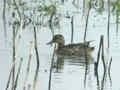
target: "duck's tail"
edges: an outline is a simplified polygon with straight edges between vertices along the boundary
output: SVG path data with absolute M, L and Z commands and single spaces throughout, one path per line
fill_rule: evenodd
M 95 40 L 90 40 L 92 41 L 87 41 L 83 44 L 89 47 L 90 43 L 94 41 Z

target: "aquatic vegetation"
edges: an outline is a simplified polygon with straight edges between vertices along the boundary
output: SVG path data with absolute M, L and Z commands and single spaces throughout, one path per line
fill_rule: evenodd
M 36 0 L 32 1 L 10 0 L 4 0 L 3 17 L 4 30 L 5 32 L 5 38 L 7 35 L 7 28 L 10 28 L 12 31 L 12 69 L 10 69 L 10 71 L 8 81 L 6 86 L 6 90 L 9 88 L 10 80 L 11 78 L 12 82 L 12 90 L 16 89 L 18 85 L 17 84 L 20 72 L 22 62 L 23 61 L 21 57 L 20 61 L 21 60 L 19 64 L 20 65 L 18 69 L 17 76 L 15 76 L 16 74 L 15 69 L 16 69 L 15 65 L 16 66 L 15 62 L 19 59 L 18 54 L 19 43 L 22 36 L 22 32 L 25 30 L 32 30 L 33 32 L 34 43 L 34 48 L 36 59 L 36 69 L 34 77 L 33 85 L 33 90 L 36 90 L 37 86 L 38 78 L 39 75 L 40 61 L 39 53 L 37 35 L 37 31 L 40 30 L 42 31 L 42 28 L 50 28 L 45 30 L 51 30 L 52 36 L 53 36 L 53 41 L 52 42 L 58 43 L 58 48 L 56 51 L 56 46 L 54 47 L 54 51 L 50 64 L 49 79 L 48 84 L 48 90 L 50 90 L 52 84 L 51 84 L 53 68 L 54 64 L 55 52 L 62 55 L 66 55 L 65 60 L 69 56 L 73 56 L 72 59 L 75 61 L 76 57 L 73 59 L 74 56 L 74 55 L 79 56 L 85 56 L 84 61 L 86 66 L 85 71 L 84 84 L 86 85 L 87 76 L 89 67 L 88 63 L 90 63 L 86 60 L 90 59 L 86 56 L 91 56 L 91 52 L 93 52 L 94 48 L 89 46 L 89 41 L 88 43 L 86 37 L 89 29 L 88 25 L 92 22 L 88 19 L 91 17 L 91 11 L 94 10 L 97 15 L 102 15 L 105 11 L 107 14 L 107 29 L 104 30 L 107 31 L 107 48 L 110 49 L 110 22 L 111 16 L 115 14 L 116 15 L 116 19 L 117 29 L 118 31 L 118 25 L 120 22 L 120 0 L 112 2 L 108 0 L 107 4 L 104 0 L 89 0 L 87 1 L 85 0 L 82 2 L 88 6 L 83 5 L 83 8 L 74 6 L 76 2 L 75 0 L 71 2 L 71 5 L 73 5 L 73 7 L 69 9 L 69 0 L 60 0 L 62 1 L 54 0 Z M 104 86 L 105 77 L 107 69 L 110 69 L 108 70 L 109 74 L 109 77 L 111 81 L 110 70 L 112 58 L 109 65 L 109 68 L 106 68 L 107 64 L 105 63 L 104 52 L 104 40 L 102 35 L 101 38 L 98 52 L 97 61 L 95 64 L 95 72 L 98 86 L 102 89 Z M 74 42 L 74 33 L 78 31 L 76 31 L 77 24 L 75 28 L 75 26 L 76 22 L 74 18 L 75 15 L 78 16 L 85 13 L 87 12 L 85 19 L 85 27 L 84 34 L 83 43 L 77 44 L 73 44 Z M 58 40 L 59 41 L 54 40 L 55 39 L 56 39 L 54 35 L 55 35 L 57 30 L 55 29 L 60 29 L 64 24 L 69 26 L 69 25 L 64 23 L 65 19 L 69 21 L 70 26 L 71 38 L 71 42 L 68 46 L 64 44 L 64 39 L 60 41 Z M 30 66 L 30 61 L 32 56 L 31 52 L 34 50 L 30 50 L 28 64 L 27 68 L 25 68 L 27 72 L 26 77 L 24 81 L 23 89 L 25 90 L 28 84 L 27 80 L 30 73 L 29 74 Z M 104 68 L 103 77 L 101 81 L 101 86 L 99 86 L 99 75 L 98 73 L 99 61 L 101 57 L 103 68 Z M 57 58 L 57 65 L 58 63 L 57 69 L 63 69 L 64 64 L 63 66 L 64 61 L 63 58 Z M 58 60 L 62 60 L 62 64 L 63 65 L 59 66 L 60 61 Z M 64 11 L 64 5 L 68 5 L 66 9 Z M 83 23 L 83 21 L 78 21 L 80 26 L 80 23 Z M 76 15 L 75 11 L 76 12 L 78 13 Z M 82 14 L 81 10 L 83 10 Z M 62 24 L 61 26 L 61 22 L 62 20 Z M 77 51 L 77 55 L 76 53 L 75 51 Z M 79 5 L 79 3 L 76 4 Z M 79 20 L 79 18 L 76 19 Z M 8 26 L 8 27 L 5 26 L 9 25 Z M 44 71 L 47 72 L 47 71 L 48 70 Z

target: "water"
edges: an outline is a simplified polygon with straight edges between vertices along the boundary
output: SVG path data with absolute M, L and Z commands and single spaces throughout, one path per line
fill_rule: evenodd
M 118 38 L 116 35 L 115 28 L 115 21 L 111 19 L 110 30 L 110 48 L 109 53 L 108 55 L 107 48 L 107 12 L 104 12 L 103 15 L 98 15 L 93 9 L 90 14 L 88 28 L 87 36 L 86 39 L 89 40 L 94 40 L 94 41 L 91 46 L 95 46 L 95 50 L 92 55 L 94 61 L 97 61 L 97 55 L 99 44 L 101 34 L 102 35 L 104 35 L 105 53 L 105 60 L 109 62 L 110 60 L 111 55 L 113 60 L 112 63 L 111 68 L 111 72 L 112 86 L 109 84 L 111 84 L 107 72 L 107 77 L 104 86 L 104 90 L 118 90 L 120 89 L 119 82 L 120 84 L 119 78 L 120 74 L 119 67 L 120 60 L 119 62 L 120 54 L 119 56 L 120 48 L 120 33 L 118 33 Z M 88 68 L 88 70 L 86 82 L 86 89 L 84 86 L 85 69 L 85 65 L 81 63 L 80 62 L 79 60 L 67 59 L 62 60 L 58 62 L 57 62 L 55 57 L 55 62 L 54 62 L 52 75 L 51 84 L 51 90 L 98 90 L 96 78 L 94 75 L 94 64 L 90 64 Z M 29 58 L 30 50 L 31 47 L 32 51 L 32 56 L 30 68 L 30 73 L 28 79 L 28 84 L 31 85 L 31 90 L 32 88 L 36 66 L 36 59 L 34 47 L 34 44 L 32 43 L 34 39 L 33 34 L 33 28 L 25 28 L 27 29 L 23 30 L 22 35 L 17 47 L 18 48 L 17 52 L 17 56 L 16 71 L 17 73 L 17 70 L 21 56 L 23 58 L 23 62 L 21 71 L 20 76 L 18 80 L 18 85 L 17 90 L 19 90 L 23 89 L 24 81 L 26 73 L 26 69 Z M 48 90 L 48 84 L 50 69 L 51 62 L 53 51 L 53 46 L 49 46 L 45 44 L 50 41 L 52 38 L 51 32 L 50 32 L 49 28 L 42 28 L 38 31 L 37 32 L 38 48 L 40 60 L 40 65 L 38 81 L 38 89 L 44 90 Z M 8 30 L 7 35 L 8 33 L 7 42 L 5 42 L 3 29 L 2 18 L 2 13 L 0 16 L 0 20 L 1 27 L 0 25 L 1 30 L 0 37 L 0 60 L 1 58 L 0 65 L 0 88 L 1 90 L 5 89 L 7 82 L 9 74 L 10 68 L 10 66 L 12 62 L 12 30 Z M 84 18 L 82 18 L 81 10 L 80 9 L 80 13 L 74 14 L 74 30 L 75 28 L 74 35 L 74 43 L 82 42 L 83 40 L 84 34 L 85 22 Z M 56 33 L 59 33 L 64 35 L 66 43 L 67 44 L 71 42 L 71 19 L 61 18 L 60 25 L 60 30 L 56 30 Z M 72 12 L 72 4 L 70 2 L 66 4 L 68 5 L 64 5 L 64 9 L 60 9 L 60 10 L 64 12 L 63 14 L 67 11 L 68 11 Z M 99 72 L 100 88 L 103 76 L 103 70 L 102 61 L 100 61 Z M 65 9 L 65 8 L 69 6 L 70 4 L 71 8 L 70 8 Z M 3 10 L 0 10 L 1 14 Z M 113 19 L 114 17 L 110 18 Z M 55 64 L 58 63 L 58 65 Z

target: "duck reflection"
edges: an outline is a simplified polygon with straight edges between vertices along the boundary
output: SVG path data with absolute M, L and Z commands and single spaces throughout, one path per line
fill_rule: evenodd
M 85 67 L 86 66 L 86 62 L 85 57 L 77 57 L 79 58 L 75 57 L 72 57 L 72 58 L 64 56 L 60 56 L 56 55 L 56 57 L 57 57 L 55 61 L 57 62 L 54 64 L 54 68 L 56 73 L 60 73 L 64 68 L 65 63 L 67 63 L 69 65 L 80 66 L 84 66 Z M 91 55 L 91 57 L 88 57 L 87 60 L 87 64 L 89 65 L 94 64 L 94 59 Z
M 57 73 L 60 72 L 61 72 L 61 71 L 64 67 L 64 58 L 62 57 L 58 57 L 57 55 L 56 65 L 55 63 L 55 68 Z

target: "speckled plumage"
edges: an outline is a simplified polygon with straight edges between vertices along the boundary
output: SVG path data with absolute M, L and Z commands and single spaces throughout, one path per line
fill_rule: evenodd
M 54 36 L 53 37 L 53 38 L 51 42 L 48 44 L 57 43 L 58 45 L 56 52 L 57 55 L 66 56 L 85 56 L 85 54 L 88 56 L 92 55 L 91 54 L 92 51 L 93 53 L 94 47 L 90 47 L 90 45 L 89 45 L 91 41 L 90 41 L 83 43 L 71 44 L 65 45 L 65 41 L 63 36 L 59 34 L 58 34 Z

